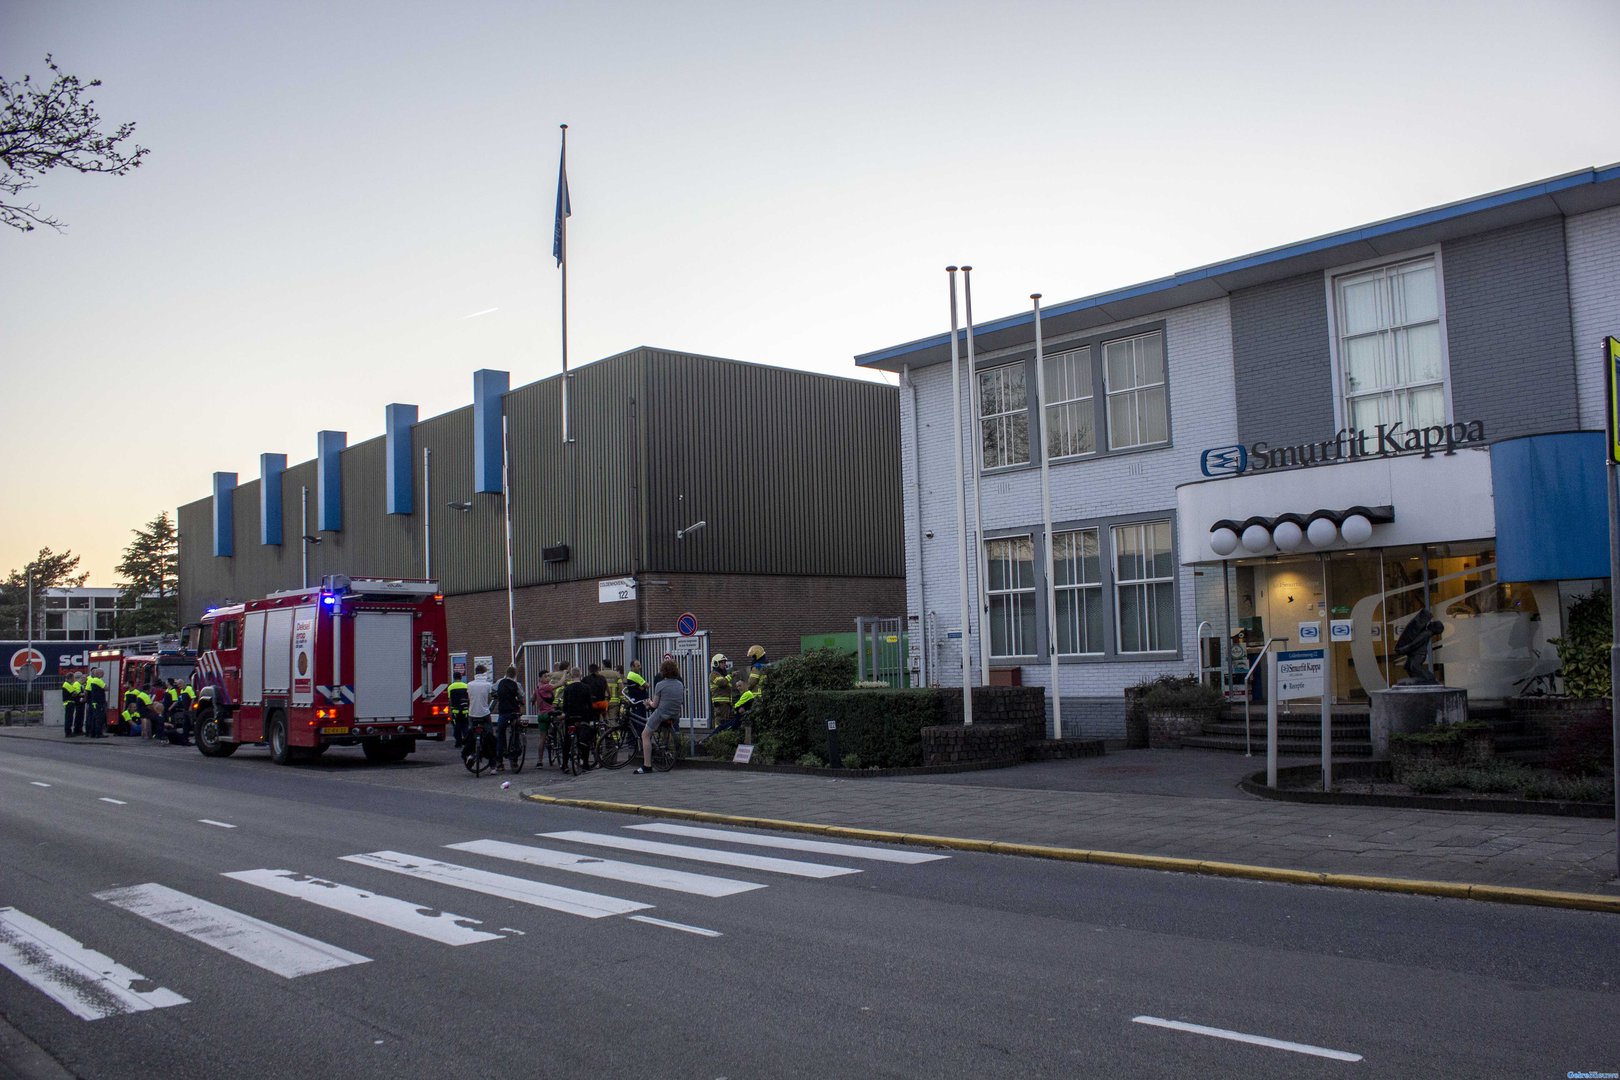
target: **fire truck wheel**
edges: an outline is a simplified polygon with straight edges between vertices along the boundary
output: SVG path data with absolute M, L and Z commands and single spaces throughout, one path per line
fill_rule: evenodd
M 222 740 L 218 722 L 210 709 L 201 713 L 198 718 L 196 728 L 196 744 L 201 754 L 211 757 L 227 757 L 235 752 L 239 744 Z
M 286 765 L 293 762 L 294 754 L 289 744 L 287 722 L 284 713 L 276 712 L 272 716 L 267 726 L 266 739 L 273 762 L 278 765 Z

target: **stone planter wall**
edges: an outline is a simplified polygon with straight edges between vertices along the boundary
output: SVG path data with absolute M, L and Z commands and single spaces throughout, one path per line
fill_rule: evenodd
M 973 726 L 953 725 L 921 728 L 924 766 L 930 766 L 999 761 L 1022 761 L 1024 754 L 1025 730 L 1021 724 L 980 723 L 976 718 Z
M 1593 717 L 1606 718 L 1610 716 L 1611 704 L 1608 699 L 1583 699 L 1552 696 L 1512 697 L 1508 702 L 1510 715 L 1514 721 L 1519 722 L 1526 733 L 1556 736 L 1565 728 Z
M 1146 709 L 1145 714 L 1149 748 L 1179 748 L 1183 738 L 1201 733 L 1205 723 L 1215 718 L 1206 710 L 1178 711 L 1161 711 Z
M 1038 687 L 1011 686 L 974 687 L 972 693 L 974 728 L 984 724 L 1013 724 L 1022 726 L 1024 742 L 1040 742 L 1046 740 L 1047 722 L 1044 688 Z M 943 689 L 939 690 L 945 725 L 962 725 L 961 693 L 959 688 L 954 691 Z

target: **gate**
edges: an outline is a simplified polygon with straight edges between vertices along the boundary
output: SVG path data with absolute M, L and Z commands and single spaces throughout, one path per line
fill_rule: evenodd
M 904 632 L 904 620 L 899 618 L 857 617 L 856 624 L 858 677 L 859 681 L 882 681 L 894 688 L 904 688 L 907 684 L 908 635 Z
M 687 689 L 687 702 L 679 726 L 686 728 L 707 728 L 710 724 L 708 631 L 701 631 L 693 636 L 699 640 L 698 652 L 675 653 L 678 634 L 629 634 L 610 637 L 593 637 L 524 642 L 519 649 L 527 696 L 532 694 L 542 671 L 555 671 L 558 664 L 564 661 L 586 672 L 589 664 L 609 660 L 621 672 L 626 671 L 629 660 L 640 659 L 642 674 L 651 685 L 666 651 L 673 654 Z

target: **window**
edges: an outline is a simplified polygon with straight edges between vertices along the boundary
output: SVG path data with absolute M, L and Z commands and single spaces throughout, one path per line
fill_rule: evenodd
M 1045 361 L 1045 388 L 1047 396 L 1045 434 L 1046 452 L 1051 459 L 1093 453 L 1096 449 L 1096 421 L 1091 347 L 1087 346 L 1074 351 L 1046 356 Z
M 1115 571 L 1117 651 L 1121 653 L 1142 653 L 1174 650 L 1176 644 L 1176 609 L 1174 593 L 1174 565 L 1170 522 L 1166 520 L 1117 526 L 1112 529 Z
M 981 457 L 982 468 L 989 469 L 1028 463 L 1030 459 L 1028 440 L 1028 399 L 1026 391 L 1024 364 L 1020 362 L 978 372 Z
M 1027 536 L 988 540 L 985 546 L 988 569 L 986 593 L 992 657 L 1034 656 L 1036 649 L 1036 594 L 1032 538 Z
M 238 622 L 228 620 L 216 623 L 214 649 L 225 650 L 238 648 Z
M 1439 307 L 1438 276 L 1434 256 L 1417 259 L 1343 275 L 1333 279 L 1338 355 L 1345 420 L 1351 429 L 1372 430 L 1379 424 L 1402 423 L 1412 428 L 1446 423 L 1445 368 Z
M 1055 534 L 1054 550 L 1054 587 L 1057 621 L 1058 653 L 1064 655 L 1101 654 L 1104 650 L 1104 603 L 1098 530 L 1093 528 Z
M 1154 333 L 1103 343 L 1103 353 L 1110 449 L 1124 449 L 1168 442 L 1167 391 L 1162 333 Z
M 118 597 L 106 596 L 93 597 L 93 606 L 99 610 L 112 610 L 116 608 Z

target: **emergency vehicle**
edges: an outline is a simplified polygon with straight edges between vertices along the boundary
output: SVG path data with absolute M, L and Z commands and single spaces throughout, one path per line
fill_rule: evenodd
M 157 696 L 172 678 L 182 685 L 191 683 L 196 662 L 194 658 L 181 652 L 165 652 L 148 654 L 130 653 L 118 647 L 89 650 L 82 669 L 86 674 L 93 673 L 101 677 L 107 688 L 108 712 L 115 718 L 122 706 L 123 690 L 130 685 Z
M 266 744 L 277 765 L 316 757 L 332 746 L 361 746 L 370 761 L 401 761 L 414 750 L 418 739 L 443 740 L 449 717 L 445 609 L 436 582 L 405 579 L 355 578 L 331 574 L 316 588 L 281 591 L 264 598 L 209 611 L 189 633 L 197 652 L 198 703 L 194 726 L 197 747 L 207 757 L 226 757 L 243 744 Z

